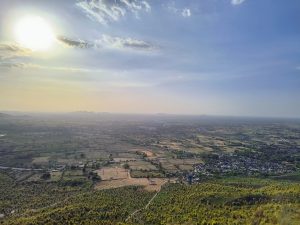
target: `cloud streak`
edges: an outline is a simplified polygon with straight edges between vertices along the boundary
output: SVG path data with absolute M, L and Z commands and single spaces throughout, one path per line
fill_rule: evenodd
M 84 49 L 92 47 L 92 44 L 89 43 L 85 41 L 81 40 L 77 40 L 73 39 L 63 36 L 58 36 L 57 39 L 60 43 L 64 44 L 64 45 L 69 47 L 80 48 Z
M 10 61 L 6 61 L 8 62 L 0 62 L 0 67 L 2 68 L 6 68 L 10 69 L 14 68 L 18 68 L 22 69 L 27 67 L 27 64 L 26 63 L 22 63 Z
M 24 56 L 28 56 L 30 55 L 32 51 L 28 49 L 22 47 L 16 44 L 12 43 L 0 43 L 0 60 L 4 60 L 19 57 Z
M 129 49 L 133 50 L 150 51 L 157 49 L 157 46 L 145 41 L 131 38 L 114 37 L 107 35 L 102 35 L 102 38 L 98 40 L 95 41 L 95 46 L 98 48 L 102 48 L 102 47 L 106 48 L 119 49 Z
M 246 1 L 244 0 L 231 0 L 231 4 L 234 5 L 239 5 L 243 3 L 244 2 Z
M 79 72 L 94 72 L 94 71 L 86 69 L 81 68 L 65 67 L 54 67 L 41 65 L 27 62 L 24 62 L 24 59 L 30 59 L 32 55 L 32 51 L 28 49 L 14 43 L 8 43 L 4 42 L 6 43 L 0 43 L 0 69 L 32 69 L 53 70 L 58 71 Z M 81 42 L 76 43 L 75 41 L 70 40 L 66 38 L 67 39 L 63 39 L 63 40 L 70 45 L 79 45 L 80 47 L 80 44 L 84 46 Z M 69 42 L 65 41 L 68 40 Z
M 25 63 L 19 62 L 20 59 L 28 58 L 31 55 L 32 51 L 26 48 L 24 48 L 14 43 L 0 43 L 0 67 L 3 68 L 11 69 L 12 68 L 23 68 L 26 66 Z
M 58 41 L 69 47 L 76 48 L 85 49 L 89 48 L 98 49 L 104 49 L 102 48 L 111 49 L 121 50 L 152 51 L 159 48 L 152 43 L 132 38 L 127 38 L 111 36 L 109 35 L 103 34 L 101 38 L 97 40 L 89 42 L 89 41 L 78 40 L 70 38 L 63 36 L 57 37 Z
M 133 0 L 84 0 L 86 1 L 81 1 L 76 4 L 89 18 L 98 22 L 105 25 L 111 22 L 117 21 L 124 16 L 129 13 L 133 13 L 137 18 L 141 11 L 148 12 L 151 10 L 151 6 L 147 1 Z
M 70 67 L 50 66 L 46 66 L 37 64 L 29 63 L 16 62 L 12 61 L 7 61 L 9 62 L 0 62 L 0 68 L 15 69 L 31 69 L 50 70 L 56 71 L 71 72 L 78 72 L 87 73 L 94 72 L 98 72 L 100 71 L 82 68 Z

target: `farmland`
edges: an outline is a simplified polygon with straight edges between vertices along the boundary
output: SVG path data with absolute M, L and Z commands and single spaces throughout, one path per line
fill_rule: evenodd
M 204 117 L 128 115 L 68 113 L 70 114 L 38 114 L 2 116 L 0 120 L 0 161 L 0 178 L 1 187 L 0 222 L 4 224 L 37 224 L 47 221 L 51 224 L 73 217 L 72 224 L 85 223 L 97 224 L 100 217 L 103 224 L 141 224 L 141 220 L 146 224 L 196 224 L 196 221 L 207 221 L 207 224 L 250 224 L 255 223 L 294 224 L 298 221 L 299 202 L 294 199 L 299 199 L 300 139 L 300 122 L 296 120 Z M 143 208 L 154 195 L 159 192 L 148 207 Z M 103 206 L 97 206 L 96 201 L 100 202 L 108 201 Z M 80 212 L 86 212 L 80 218 L 73 215 Z M 257 213 L 259 222 L 255 222 L 254 218 Z M 128 216 L 137 210 L 133 217 Z M 214 215 L 219 215 L 217 221 Z

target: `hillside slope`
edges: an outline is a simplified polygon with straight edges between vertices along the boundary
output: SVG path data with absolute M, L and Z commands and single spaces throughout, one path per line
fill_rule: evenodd
M 133 212 L 145 206 L 155 193 L 147 192 L 140 188 L 136 187 L 129 187 L 100 191 L 95 191 L 87 190 L 68 197 L 63 202 L 62 199 L 56 199 L 59 203 L 37 210 L 31 210 L 27 209 L 20 214 L 16 214 L 1 221 L 0 224 L 120 224 L 237 224 L 284 224 L 295 225 L 300 223 L 300 183 L 286 182 L 248 178 L 223 178 L 223 179 L 208 181 L 202 183 L 189 186 L 182 184 L 167 184 L 146 209 L 141 210 L 125 223 L 125 219 Z M 43 193 L 38 193 L 34 196 L 26 196 L 29 198 L 39 199 L 43 202 Z M 9 205 L 9 201 L 5 204 Z

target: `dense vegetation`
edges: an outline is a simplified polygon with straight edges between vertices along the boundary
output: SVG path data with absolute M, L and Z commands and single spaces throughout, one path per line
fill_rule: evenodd
M 26 224 L 116 224 L 119 222 L 124 221 L 129 214 L 139 208 L 145 206 L 153 194 L 148 192 L 143 191 L 140 187 L 127 187 L 120 189 L 113 189 L 102 191 L 90 191 L 70 198 L 52 207 L 42 209 L 36 212 L 32 211 L 24 214 L 21 217 L 17 216 L 11 218 L 4 222 L 4 224 L 17 224 L 21 225 Z
M 168 185 L 159 195 L 148 209 L 136 216 L 132 223 L 135 224 L 300 224 L 300 185 L 295 183 L 282 183 L 266 180 L 252 179 L 248 178 L 242 179 L 225 179 L 207 182 L 201 184 L 189 186 L 179 184 L 173 185 Z
M 58 187 L 53 191 L 53 186 L 44 186 L 45 193 L 37 192 L 33 195 L 23 193 L 24 196 L 13 196 L 13 199 L 19 199 L 19 205 L 29 207 L 28 202 L 34 200 L 35 208 L 40 201 L 40 208 L 48 202 L 44 195 L 56 196 L 52 199 L 61 200 L 56 204 L 51 205 L 51 201 L 48 201 L 49 207 L 44 207 L 39 210 L 26 210 L 20 214 L 16 213 L 4 219 L 1 224 L 124 224 L 280 224 L 295 225 L 300 223 L 300 186 L 298 182 L 270 180 L 253 178 L 223 178 L 192 185 L 180 184 L 167 184 L 153 201 L 147 209 L 143 208 L 154 194 L 137 187 L 130 187 L 100 191 L 87 190 L 83 193 L 79 193 L 67 198 L 66 194 L 59 196 L 59 191 L 62 187 Z M 1 209 L 16 202 L 7 202 L 8 196 L 1 195 Z M 126 218 L 133 212 L 139 208 L 143 209 L 126 222 Z M 2 182 L 9 186 L 9 178 L 2 178 Z M 12 189 L 10 195 L 17 193 Z M 24 203 L 20 199 L 27 199 Z M 46 183 L 43 185 L 55 185 Z
M 64 181 L 60 182 L 18 182 L 12 177 L 5 173 L 0 172 L 0 214 L 6 214 L 4 215 L 14 214 L 18 214 L 23 212 L 42 208 L 53 204 L 68 198 L 79 193 L 85 192 L 90 189 L 91 184 L 87 182 L 79 185 L 72 185 L 69 183 Z

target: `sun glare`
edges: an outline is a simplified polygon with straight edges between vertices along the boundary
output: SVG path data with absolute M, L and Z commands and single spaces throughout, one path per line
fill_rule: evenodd
M 28 48 L 34 51 L 41 51 L 48 50 L 51 46 L 55 40 L 55 36 L 49 24 L 43 19 L 37 16 L 30 16 L 22 19 L 15 25 L 14 32 L 16 41 L 22 46 L 26 48 Z

